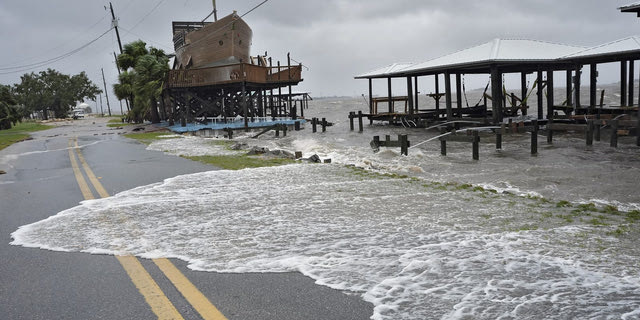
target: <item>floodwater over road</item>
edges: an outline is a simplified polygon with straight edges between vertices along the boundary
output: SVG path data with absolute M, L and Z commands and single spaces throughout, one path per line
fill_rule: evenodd
M 151 185 L 139 187 L 105 199 L 87 201 L 45 220 L 23 227 L 13 233 L 14 244 L 56 250 L 111 254 L 132 254 L 144 257 L 176 257 L 189 262 L 192 269 L 221 272 L 301 272 L 321 284 L 358 295 L 375 305 L 373 319 L 585 319 L 640 319 L 639 239 L 640 201 L 636 186 L 640 178 L 640 148 L 621 140 L 620 148 L 613 149 L 603 142 L 587 148 L 581 136 L 557 135 L 553 145 L 540 144 L 538 157 L 529 155 L 529 135 L 504 136 L 503 150 L 496 151 L 494 143 L 483 136 L 479 161 L 471 161 L 471 147 L 466 143 L 449 143 L 447 157 L 440 156 L 438 140 L 409 149 L 409 156 L 400 156 L 397 149 L 384 149 L 374 154 L 368 142 L 376 135 L 408 133 L 412 146 L 435 136 L 436 132 L 378 125 L 366 126 L 364 133 L 350 132 L 346 113 L 364 107 L 360 99 L 315 100 L 306 117 L 321 116 L 336 124 L 325 133 L 311 133 L 310 127 L 280 138 L 265 135 L 256 140 L 241 136 L 235 139 L 251 145 L 302 152 L 306 158 L 314 154 L 333 160 L 331 164 L 295 164 L 287 166 L 230 171 L 222 170 L 179 176 Z M 179 137 L 157 141 L 148 148 L 184 155 L 229 153 L 219 145 L 203 138 Z

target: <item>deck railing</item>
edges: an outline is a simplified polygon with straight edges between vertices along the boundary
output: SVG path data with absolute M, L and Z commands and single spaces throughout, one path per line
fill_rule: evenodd
M 168 75 L 167 86 L 169 88 L 192 87 L 218 85 L 246 82 L 261 84 L 286 84 L 297 83 L 302 80 L 301 75 L 302 68 L 301 65 L 273 67 L 261 66 L 243 63 L 229 65 L 201 68 L 178 70 L 170 70 Z

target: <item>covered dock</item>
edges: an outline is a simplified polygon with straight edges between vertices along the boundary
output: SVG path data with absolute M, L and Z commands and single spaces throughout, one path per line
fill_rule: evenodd
M 581 119 L 601 113 L 623 113 L 637 115 L 638 105 L 635 92 L 640 89 L 634 87 L 636 60 L 640 60 L 640 37 L 633 36 L 592 47 L 588 47 L 522 39 L 497 39 L 422 63 L 397 63 L 356 76 L 355 79 L 368 79 L 369 86 L 369 120 L 393 121 L 399 118 L 409 119 L 414 123 L 421 123 L 467 119 L 475 119 L 487 124 L 499 125 L 508 117 L 527 116 L 529 107 L 535 108 L 536 118 L 542 123 L 559 116 L 570 119 L 579 113 Z M 598 65 L 606 63 L 619 63 L 620 95 L 619 105 L 601 109 L 597 93 Z M 462 77 L 467 74 L 488 74 L 491 80 L 484 92 L 484 105 L 462 107 Z M 388 103 L 389 109 L 381 112 L 377 104 L 397 100 L 393 93 L 392 79 L 406 79 L 406 99 L 408 107 L 405 112 L 395 109 L 393 103 Z M 428 95 L 435 99 L 435 108 L 425 110 L 419 105 L 418 92 L 418 80 L 423 77 L 434 77 L 435 93 Z M 554 75 L 558 72 L 566 72 L 566 99 L 564 105 L 555 105 L 554 100 Z M 520 76 L 521 92 L 508 94 L 504 88 L 503 80 L 506 74 L 516 74 Z M 373 98 L 372 80 L 387 80 L 387 97 Z M 583 68 L 589 68 L 589 101 L 581 101 L 580 92 L 583 84 L 582 73 Z M 529 106 L 527 100 L 534 87 L 538 98 L 536 106 Z M 528 74 L 535 74 L 535 84 L 530 90 L 527 85 Z M 444 107 L 440 105 L 440 98 L 444 98 Z M 444 79 L 444 91 L 439 85 Z M 456 96 L 454 104 L 454 84 Z

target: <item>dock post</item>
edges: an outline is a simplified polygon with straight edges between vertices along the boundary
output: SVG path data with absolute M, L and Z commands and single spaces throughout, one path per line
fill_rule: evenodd
M 363 116 L 362 111 L 358 111 L 358 118 L 359 132 L 363 132 Z
M 296 131 L 300 131 L 301 129 L 301 125 L 300 121 L 296 121 L 294 124 L 294 130 Z
M 537 155 L 538 139 L 538 123 L 537 119 L 532 121 L 533 129 L 531 135 L 531 154 L 533 155 Z
M 312 132 L 315 133 L 317 132 L 317 118 L 313 117 L 315 118 L 312 118 Z
M 498 131 L 496 134 L 496 148 L 497 150 L 501 150 L 502 148 L 502 135 L 501 131 Z
M 385 135 L 385 145 L 388 146 L 390 145 L 391 140 L 390 135 Z
M 472 154 L 473 160 L 479 160 L 479 141 L 480 139 L 479 134 L 477 130 L 474 130 L 473 133 Z
M 354 131 L 354 118 L 355 112 L 349 112 L 350 129 L 350 131 Z
M 611 130 L 612 128 L 611 137 L 610 146 L 614 148 L 617 148 L 618 144 L 618 133 L 617 135 L 618 127 L 618 121 L 619 120 L 615 119 L 611 121 Z
M 398 135 L 398 139 L 400 143 L 401 153 L 401 155 L 408 155 L 408 148 L 409 146 L 408 137 L 405 133 L 405 135 Z
M 287 135 L 288 128 L 287 125 L 283 125 L 282 127 L 283 131 L 283 137 L 286 137 Z
M 552 123 L 553 125 L 553 119 L 551 116 L 548 120 L 547 125 L 547 142 L 548 144 L 552 144 L 553 136 Z
M 592 146 L 593 144 L 594 126 L 594 122 L 593 120 L 589 120 L 587 121 L 586 140 L 586 145 L 588 146 Z
M 444 139 L 440 141 L 441 153 L 442 156 L 446 156 L 447 154 L 447 146 L 446 139 L 445 141 Z
M 327 124 L 326 118 L 322 118 L 322 132 L 326 132 L 326 128 Z
M 279 137 L 280 133 L 280 129 L 279 125 L 276 125 L 275 128 L 275 137 Z
M 598 141 L 598 143 L 601 139 L 601 132 L 600 113 L 600 109 L 598 109 L 597 112 L 596 116 L 597 124 L 595 125 L 594 136 L 595 141 Z

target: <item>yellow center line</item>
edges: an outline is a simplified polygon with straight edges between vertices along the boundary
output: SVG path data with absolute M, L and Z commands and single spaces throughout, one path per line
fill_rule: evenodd
M 142 294 L 154 313 L 157 315 L 158 319 L 183 319 L 183 318 L 172 303 L 169 300 L 148 272 L 144 268 L 137 258 L 133 256 L 116 256 L 116 257 L 127 273 L 138 290 Z
M 167 277 L 196 310 L 201 315 L 204 320 L 227 320 L 227 318 L 211 303 L 208 298 L 201 293 L 175 266 L 170 260 L 163 258 L 153 259 L 154 262 Z
M 78 145 L 77 139 L 75 142 L 75 150 L 87 176 L 97 192 L 101 198 L 105 198 L 110 196 L 108 193 L 98 180 L 93 172 L 88 165 Z
M 173 305 L 164 294 L 157 284 L 140 263 L 136 257 L 130 256 L 117 256 L 117 258 L 138 289 L 159 319 L 183 319 Z M 175 266 L 169 259 L 153 259 L 153 261 L 183 296 L 194 308 L 201 316 L 205 320 L 226 320 L 225 316 L 209 301 L 207 297 L 198 290 Z M 95 189 L 102 198 L 109 197 L 109 195 L 88 165 L 79 147 L 76 139 L 74 148 L 86 174 Z M 69 152 L 76 179 L 83 190 L 82 185 L 86 186 L 89 198 L 83 193 L 86 199 L 93 199 L 93 195 L 83 177 L 73 153 L 70 148 Z M 69 146 L 71 147 L 73 141 L 69 140 Z
M 83 176 L 81 171 L 79 167 L 72 148 L 72 141 L 70 138 L 69 143 L 69 154 L 72 168 L 79 187 L 85 200 L 95 199 L 86 181 Z

